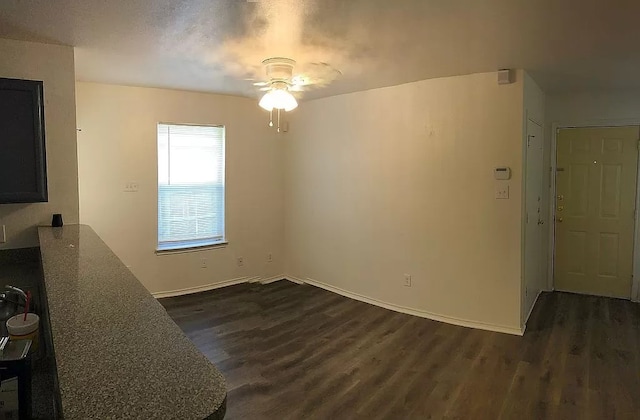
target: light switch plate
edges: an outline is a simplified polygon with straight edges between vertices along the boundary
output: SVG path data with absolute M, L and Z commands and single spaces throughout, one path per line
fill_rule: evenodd
M 1 225 L 0 228 L 0 243 L 6 243 L 6 230 L 5 225 Z
M 509 199 L 509 186 L 507 185 L 499 185 L 495 187 L 495 199 Z

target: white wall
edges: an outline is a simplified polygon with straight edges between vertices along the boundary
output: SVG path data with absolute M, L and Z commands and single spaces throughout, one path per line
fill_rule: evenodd
M 6 225 L 7 243 L 0 243 L 0 249 L 20 248 L 38 246 L 36 225 L 50 225 L 53 213 L 63 213 L 64 223 L 78 223 L 78 183 L 76 141 L 74 56 L 72 47 L 68 47 L 10 40 L 0 39 L 0 77 L 21 79 L 40 80 L 44 82 L 45 120 L 45 131 L 48 185 L 48 202 L 28 204 L 0 204 L 0 225 Z
M 228 96 L 169 90 L 83 83 L 77 83 L 77 109 L 78 127 L 82 130 L 78 135 L 81 222 L 91 225 L 150 291 L 156 293 L 204 286 L 239 278 L 279 276 L 283 274 L 283 195 L 282 140 L 267 127 L 268 115 L 258 108 L 255 100 Z M 227 247 L 187 253 L 157 256 L 154 252 L 157 244 L 157 171 L 156 128 L 158 122 L 221 124 L 226 126 L 226 235 L 229 243 Z M 139 182 L 139 193 L 125 193 L 122 188 L 127 181 Z M 244 267 L 238 267 L 235 260 L 241 255 L 244 259 Z M 206 258 L 208 267 L 204 269 L 200 267 L 201 258 Z M 267 253 L 273 253 L 273 262 L 267 263 Z
M 522 311 L 522 326 L 526 323 L 528 316 L 533 308 L 536 298 L 541 291 L 547 288 L 547 265 L 548 245 L 549 241 L 548 230 L 542 228 L 543 234 L 540 243 L 533 243 L 529 240 L 529 245 L 536 248 L 534 263 L 540 265 L 539 278 L 526 278 L 523 263 Z M 525 185 L 527 156 L 526 155 L 528 130 L 527 132 L 528 119 L 534 122 L 544 129 L 545 125 L 545 94 L 536 82 L 528 73 L 524 72 L 524 88 L 523 141 L 523 161 L 525 165 L 525 174 L 523 178 L 523 189 Z M 542 189 L 542 201 L 540 205 L 542 211 L 542 220 L 547 223 L 549 200 L 548 193 L 548 165 L 543 157 L 548 155 L 549 148 L 543 138 L 543 155 L 542 168 L 532 168 L 533 172 L 541 175 L 540 181 Z M 524 235 L 526 231 L 526 221 L 523 217 L 522 231 L 524 240 L 522 250 L 525 259 L 525 248 L 527 239 Z M 523 199 L 523 212 L 526 212 L 526 205 Z M 526 189 L 524 195 L 526 196 Z
M 374 299 L 427 316 L 442 317 L 454 322 L 465 319 L 475 325 L 512 332 L 520 331 L 523 82 L 520 70 L 515 84 L 498 86 L 495 73 L 434 79 L 305 102 L 293 115 L 290 134 L 285 138 L 286 156 L 285 243 L 288 275 Z M 502 164 L 513 169 L 509 200 L 495 200 L 493 168 Z M 412 274 L 412 288 L 402 286 L 404 273 Z
M 546 118 L 547 124 L 547 141 L 551 142 L 553 125 L 562 126 L 607 125 L 612 123 L 640 125 L 640 90 L 614 90 L 612 91 L 601 91 L 579 92 L 549 95 L 547 99 Z M 636 233 L 634 261 L 634 289 L 632 293 L 632 299 L 640 301 L 640 245 L 640 232 L 636 227 Z M 551 247 L 548 253 L 552 254 Z M 548 163 L 551 164 L 551 156 Z
M 599 120 L 609 120 L 613 119 L 620 120 L 640 118 L 640 90 L 625 90 L 623 91 L 599 91 L 558 94 L 548 95 L 547 99 L 546 118 L 549 128 L 553 122 L 570 124 L 574 123 L 595 122 Z
M 545 94 L 537 83 L 528 73 L 524 72 L 524 99 L 525 117 L 539 124 L 544 126 L 545 116 L 546 98 Z

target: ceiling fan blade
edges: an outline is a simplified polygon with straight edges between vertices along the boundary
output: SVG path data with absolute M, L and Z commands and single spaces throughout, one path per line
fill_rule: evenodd
M 305 86 L 312 86 L 316 88 L 325 86 L 342 76 L 342 72 L 327 63 L 321 62 L 311 62 L 309 63 L 305 63 L 300 66 L 300 72 L 294 77 L 295 81 L 300 81 Z
M 291 80 L 291 84 L 295 86 L 305 86 L 311 84 L 312 82 L 308 76 L 301 74 L 299 74 L 294 76 Z
M 263 87 L 257 90 L 261 91 L 270 91 L 271 89 L 271 87 Z
M 254 82 L 253 85 L 256 86 L 266 86 L 270 83 L 268 82 L 262 81 L 260 82 Z
M 289 88 L 290 91 L 297 92 L 301 92 L 305 90 L 305 85 L 296 84 L 292 84 Z

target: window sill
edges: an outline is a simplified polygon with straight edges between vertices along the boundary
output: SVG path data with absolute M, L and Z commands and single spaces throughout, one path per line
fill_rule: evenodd
M 195 252 L 219 248 L 223 248 L 227 246 L 229 242 L 221 242 L 212 244 L 192 246 L 186 247 L 176 248 L 160 249 L 156 249 L 155 254 L 158 255 L 162 255 L 175 254 Z

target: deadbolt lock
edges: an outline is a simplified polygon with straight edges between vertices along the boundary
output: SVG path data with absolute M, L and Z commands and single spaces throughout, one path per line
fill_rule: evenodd
M 557 198 L 558 201 L 563 201 L 564 197 L 563 195 L 558 195 Z

